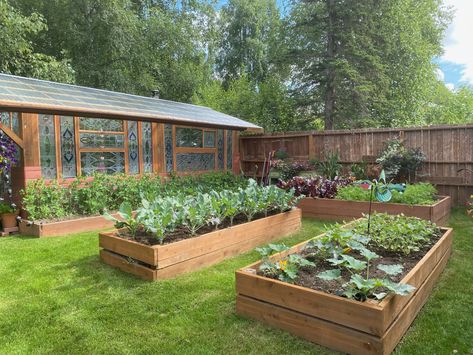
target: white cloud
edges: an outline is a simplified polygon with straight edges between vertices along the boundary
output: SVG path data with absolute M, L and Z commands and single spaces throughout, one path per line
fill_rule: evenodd
M 452 83 L 446 83 L 445 85 L 447 88 L 448 89 L 451 91 L 454 91 L 455 89 L 455 85 Z
M 473 84 L 473 42 L 472 38 L 473 32 L 473 0 L 445 0 L 444 2 L 447 6 L 451 6 L 454 8 L 455 12 L 453 20 L 447 31 L 447 35 L 444 41 L 444 50 L 445 52 L 441 59 L 445 61 L 460 65 L 463 67 L 461 80 L 471 84 Z
M 445 80 L 445 75 L 443 71 L 439 68 L 437 68 L 436 71 L 436 76 L 438 80 L 443 81 Z

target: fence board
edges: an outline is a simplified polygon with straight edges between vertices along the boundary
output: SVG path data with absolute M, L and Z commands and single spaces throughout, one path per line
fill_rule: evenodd
M 473 125 L 444 125 L 423 127 L 367 129 L 351 130 L 298 132 L 279 133 L 268 135 L 240 136 L 241 168 L 246 175 L 253 176 L 260 176 L 264 159 L 270 151 L 285 148 L 291 159 L 305 161 L 311 158 L 322 159 L 325 152 L 339 151 L 341 160 L 347 167 L 351 164 L 373 156 L 378 156 L 387 140 L 398 137 L 402 138 L 407 147 L 420 147 L 427 157 L 427 161 L 419 175 L 422 180 L 430 181 L 436 184 L 441 194 L 451 196 L 454 204 L 463 205 L 473 192 Z

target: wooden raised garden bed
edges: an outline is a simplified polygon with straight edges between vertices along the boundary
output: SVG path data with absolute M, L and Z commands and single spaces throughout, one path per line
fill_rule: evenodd
M 101 216 L 92 216 L 90 217 L 86 217 L 54 222 L 35 223 L 25 220 L 20 221 L 19 226 L 20 234 L 37 237 L 46 237 L 63 236 L 71 234 L 81 233 L 113 228 L 114 222 L 107 220 Z M 119 215 L 115 214 L 113 215 L 116 217 Z
M 301 225 L 301 211 L 297 207 L 288 212 L 282 213 L 226 228 L 191 238 L 164 245 L 156 245 L 150 246 L 116 236 L 116 232 L 100 233 L 99 237 L 100 255 L 102 260 L 108 264 L 147 280 L 154 280 L 171 278 L 177 275 L 217 263 L 232 256 L 248 251 L 260 245 L 298 231 Z
M 443 235 L 405 277 L 400 281 L 416 287 L 415 291 L 407 296 L 390 295 L 380 302 L 370 301 L 360 302 L 269 278 L 258 276 L 256 272 L 261 262 L 257 262 L 236 272 L 237 314 L 253 318 L 290 332 L 318 344 L 340 351 L 355 354 L 389 354 L 396 346 L 411 324 L 429 296 L 436 282 L 446 265 L 451 252 L 453 230 L 446 228 L 442 228 Z M 303 242 L 284 252 L 272 257 L 276 260 L 287 255 L 301 251 L 308 242 Z
M 356 218 L 360 218 L 363 214 L 367 214 L 369 209 L 369 202 L 365 201 L 348 201 L 335 199 L 305 198 L 300 201 L 298 206 L 302 211 L 303 217 L 308 217 L 332 220 L 347 221 Z M 438 225 L 444 225 L 448 220 L 450 216 L 451 200 L 450 196 L 439 196 L 437 202 L 432 205 L 413 205 L 393 203 L 385 203 L 373 202 L 372 207 L 372 212 L 386 213 L 395 215 L 402 214 L 406 216 L 410 216 L 432 221 Z

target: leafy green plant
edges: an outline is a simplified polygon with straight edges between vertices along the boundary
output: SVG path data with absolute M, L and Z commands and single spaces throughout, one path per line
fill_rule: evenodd
M 415 217 L 408 217 L 401 215 L 391 215 L 383 213 L 377 213 L 372 215 L 371 222 L 371 227 L 370 244 L 374 246 L 391 252 L 400 253 L 407 255 L 420 250 L 423 246 L 427 245 L 432 237 L 439 234 L 440 232 L 437 226 L 429 221 L 422 220 Z M 353 230 L 356 233 L 363 233 L 367 228 L 367 220 L 363 219 L 355 223 Z
M 402 142 L 398 139 L 392 139 L 387 142 L 384 149 L 376 161 L 385 171 L 388 178 L 391 179 L 399 180 L 404 178 L 410 181 L 415 177 L 416 173 L 423 165 L 426 159 L 425 155 L 420 148 L 406 148 Z
M 152 202 L 142 199 L 142 207 L 137 211 L 137 215 L 145 231 L 149 233 L 158 240 L 160 244 L 163 244 L 167 232 L 173 231 L 176 227 L 178 221 L 180 221 L 181 216 L 176 212 L 181 205 L 179 199 L 170 197 L 161 198 L 159 197 Z
M 259 267 L 259 271 L 269 277 L 276 278 L 285 282 L 292 283 L 296 280 L 299 271 L 301 267 L 315 266 L 315 263 L 306 259 L 298 254 L 292 254 L 285 258 L 273 262 L 269 257 L 275 253 L 279 253 L 289 249 L 285 244 L 269 244 L 268 246 L 256 249 L 263 258 L 262 262 Z
M 133 237 L 135 237 L 140 227 L 140 222 L 134 217 L 132 205 L 127 202 L 123 202 L 120 206 L 118 213 L 122 220 L 116 218 L 108 212 L 106 211 L 103 212 L 103 216 L 108 220 L 113 221 L 115 228 L 119 229 L 126 228 L 129 234 Z
M 16 211 L 17 210 L 10 205 L 11 204 L 4 203 L 0 203 L 0 215 L 10 213 L 15 213 Z
M 418 183 L 414 184 L 407 184 L 403 193 L 395 190 L 391 190 L 392 196 L 390 203 L 400 203 L 414 205 L 430 205 L 434 203 L 437 192 L 436 188 L 431 184 L 427 183 Z M 349 185 L 338 189 L 336 199 L 352 201 L 369 201 L 370 197 L 370 190 L 361 187 L 356 185 Z
M 339 151 L 334 152 L 326 152 L 323 159 L 319 161 L 320 160 L 312 160 L 311 162 L 316 168 L 319 173 L 320 174 L 328 179 L 333 180 L 335 177 L 340 175 L 342 167 L 340 163 L 340 158 Z
M 367 163 L 365 162 L 359 162 L 357 163 L 353 163 L 350 167 L 350 174 L 356 178 L 357 180 L 361 180 L 366 179 L 367 171 Z

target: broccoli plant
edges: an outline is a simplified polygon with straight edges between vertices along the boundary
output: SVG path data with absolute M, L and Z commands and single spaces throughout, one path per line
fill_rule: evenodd
M 132 237 L 135 237 L 141 225 L 138 219 L 134 217 L 132 208 L 131 204 L 127 202 L 123 202 L 120 206 L 118 213 L 122 220 L 118 219 L 113 216 L 106 210 L 103 213 L 103 217 L 115 223 L 114 227 L 118 229 L 126 228 Z

